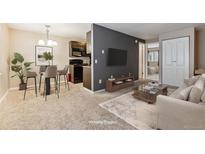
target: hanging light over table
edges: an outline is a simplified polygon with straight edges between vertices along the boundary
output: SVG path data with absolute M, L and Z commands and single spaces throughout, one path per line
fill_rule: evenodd
M 38 42 L 38 45 L 42 45 L 51 46 L 57 46 L 57 42 L 53 40 L 52 41 L 49 37 L 49 32 L 50 32 L 49 28 L 50 30 L 50 25 L 45 25 L 46 29 L 46 41 L 45 41 L 42 39 L 41 38 Z

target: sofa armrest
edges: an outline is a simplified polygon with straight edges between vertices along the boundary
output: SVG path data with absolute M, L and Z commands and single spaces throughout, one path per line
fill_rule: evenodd
M 162 129 L 205 129 L 205 106 L 186 101 L 173 98 L 172 97 L 159 95 L 157 98 L 157 102 L 156 103 L 158 115 L 157 122 L 157 128 Z

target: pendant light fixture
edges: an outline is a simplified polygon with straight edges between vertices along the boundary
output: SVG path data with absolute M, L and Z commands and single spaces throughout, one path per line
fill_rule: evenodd
M 52 41 L 49 37 L 50 27 L 52 26 L 48 25 L 45 25 L 46 29 L 46 40 L 45 41 L 41 39 L 41 40 L 38 41 L 38 45 L 52 46 L 57 46 L 57 42 L 53 40 Z

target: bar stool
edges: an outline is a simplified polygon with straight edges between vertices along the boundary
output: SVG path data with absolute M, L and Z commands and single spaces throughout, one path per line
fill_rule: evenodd
M 26 83 L 26 87 L 24 91 L 24 101 L 25 99 L 27 88 L 28 79 L 30 78 L 34 78 L 35 84 L 35 93 L 37 98 L 37 86 L 36 81 L 37 73 L 35 72 L 27 71 L 25 70 Z
M 47 100 L 46 89 L 46 79 L 54 79 L 55 85 L 55 91 L 57 91 L 57 95 L 59 99 L 59 92 L 58 88 L 57 84 L 58 86 L 57 79 L 57 66 L 48 66 L 46 69 L 46 70 L 43 76 L 44 78 L 44 92 L 43 93 L 45 97 L 45 102 Z
M 58 71 L 58 75 L 59 89 L 60 92 L 60 77 L 63 76 L 64 76 L 65 86 L 65 88 L 67 83 L 68 87 L 69 90 L 69 83 L 67 81 L 67 74 L 69 66 L 70 65 L 65 65 L 64 69 L 62 70 L 58 70 L 57 73 Z
M 39 71 L 40 78 L 39 83 L 39 92 L 41 88 L 41 82 L 43 74 L 46 70 L 47 66 L 40 66 Z

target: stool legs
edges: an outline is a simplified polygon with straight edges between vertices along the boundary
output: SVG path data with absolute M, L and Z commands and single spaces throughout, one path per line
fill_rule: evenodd
M 59 90 L 57 80 L 57 76 L 55 79 L 54 77 L 55 83 L 55 87 L 57 91 L 57 95 L 59 99 Z
M 57 93 L 58 98 L 59 98 L 59 94 L 58 81 L 57 83 L 58 78 L 56 76 L 54 79 L 53 77 L 55 84 L 55 90 Z M 45 79 L 44 85 L 44 89 L 43 96 L 45 97 L 45 101 L 47 101 L 46 87 L 46 83 L 45 85 L 46 81 Z M 51 79 L 51 78 L 50 77 L 50 79 Z
M 24 91 L 24 101 L 25 99 L 27 88 L 27 86 L 28 78 L 26 78 L 26 87 Z
M 63 75 L 64 77 L 65 87 L 65 89 L 67 84 L 68 88 L 69 90 L 69 83 L 67 81 L 67 75 Z M 58 79 L 59 89 L 60 92 L 60 79 L 61 75 L 58 75 Z
M 34 80 L 35 80 L 35 88 L 36 98 L 37 96 L 37 85 L 36 76 Z
M 61 75 L 58 75 L 58 83 L 59 85 L 58 86 L 60 92 L 60 79 Z
M 67 84 L 66 79 L 66 75 L 64 75 L 65 87 L 66 89 L 66 82 Z
M 39 86 L 39 92 L 41 87 L 41 82 L 42 76 L 40 73 L 40 77 Z
M 45 98 L 45 101 L 47 101 L 46 86 L 46 81 L 44 81 L 44 90 L 43 94 Z
M 27 90 L 28 80 L 29 78 L 27 76 L 26 81 L 26 87 L 24 91 L 24 101 L 25 99 L 25 98 Z M 35 84 L 35 92 L 37 98 L 37 86 L 36 77 L 31 77 L 34 78 Z
M 69 91 L 69 84 L 68 77 L 69 76 L 65 75 L 66 77 L 66 81 L 68 88 Z

